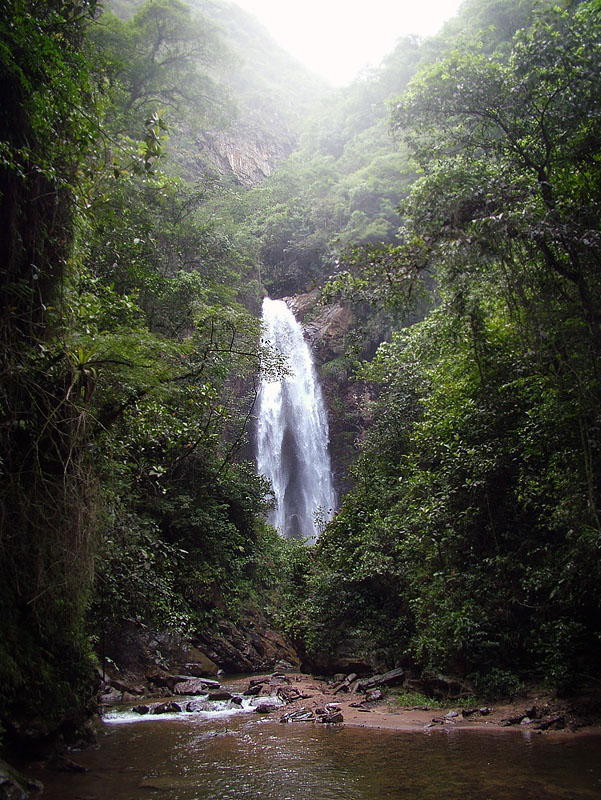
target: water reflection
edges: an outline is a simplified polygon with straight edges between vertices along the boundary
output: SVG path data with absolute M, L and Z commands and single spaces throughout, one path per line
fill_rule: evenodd
M 219 720 L 194 718 L 163 720 L 155 724 L 108 725 L 98 749 L 76 755 L 90 770 L 82 775 L 39 775 L 46 784 L 45 800 L 139 800 L 152 797 L 170 800 L 428 800 L 444 798 L 452 800 L 597 800 L 601 795 L 601 737 L 558 738 L 543 736 L 526 737 L 514 732 L 497 733 L 461 731 L 423 733 L 398 733 L 304 723 L 283 725 L 272 719 L 257 719 L 257 714 L 242 714 Z

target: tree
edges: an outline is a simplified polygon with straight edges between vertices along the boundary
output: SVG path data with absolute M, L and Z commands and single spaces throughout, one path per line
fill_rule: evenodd
M 377 281 L 387 299 L 404 302 L 417 275 L 435 275 L 438 306 L 421 322 L 383 347 L 362 376 L 379 384 L 381 395 L 370 412 L 376 418 L 357 468 L 357 485 L 320 541 L 322 583 L 339 576 L 342 563 L 353 563 L 353 577 L 367 563 L 376 577 L 370 594 L 361 594 L 365 616 L 382 607 L 396 608 L 403 621 L 387 641 L 390 650 L 409 649 L 422 667 L 468 675 L 483 692 L 509 693 L 524 675 L 540 677 L 563 689 L 594 669 L 599 650 L 599 575 L 595 553 L 600 541 L 601 462 L 598 312 L 600 298 L 599 165 L 601 107 L 594 85 L 600 64 L 598 3 L 582 3 L 570 15 L 554 8 L 490 55 L 478 41 L 464 42 L 418 74 L 393 111 L 393 126 L 406 137 L 422 173 L 401 205 L 401 242 L 397 247 L 364 252 L 363 290 Z M 341 626 L 357 623 L 348 581 L 342 579 L 342 606 L 329 618 Z M 328 623 L 328 610 L 322 607 L 315 623 Z
M 411 202 L 414 222 L 434 256 L 438 244 L 443 245 L 450 275 L 456 277 L 461 259 L 471 263 L 505 252 L 510 262 L 517 242 L 527 260 L 536 262 L 547 275 L 546 288 L 554 281 L 579 304 L 596 354 L 600 353 L 598 274 L 600 242 L 598 228 L 601 176 L 595 155 L 601 147 L 601 107 L 595 83 L 601 56 L 596 40 L 600 21 L 594 4 L 582 4 L 576 14 L 554 11 L 538 24 L 517 34 L 513 51 L 506 63 L 493 60 L 478 52 L 457 51 L 423 73 L 398 106 L 393 117 L 397 129 L 411 125 L 410 140 L 417 158 L 428 174 L 417 185 Z M 450 265 L 448 243 L 455 242 L 456 265 Z
M 93 69 L 85 54 L 85 34 L 95 12 L 95 2 L 29 2 L 4 0 L 0 8 L 0 91 L 2 95 L 0 118 L 0 206 L 4 229 L 0 282 L 3 306 L 0 327 L 0 462 L 1 478 L 0 581 L 3 612 L 0 639 L 0 718 L 17 736 L 44 708 L 47 720 L 37 723 L 40 734 L 54 730 L 64 719 L 80 720 L 89 707 L 89 659 L 82 621 L 90 584 L 92 544 L 95 527 L 97 488 L 85 453 L 87 415 L 79 402 L 85 376 L 67 353 L 61 340 L 63 316 L 62 289 L 74 262 L 77 201 L 85 191 L 85 161 L 99 134 Z M 17 699 L 27 686 L 28 702 L 20 711 Z
M 228 53 L 215 25 L 200 15 L 193 15 L 189 6 L 179 0 L 149 0 L 138 8 L 131 19 L 123 21 L 106 10 L 95 29 L 93 38 L 103 54 L 104 69 L 114 93 L 112 113 L 118 115 L 113 124 L 121 133 L 134 134 L 138 125 L 159 109 L 172 112 L 179 123 L 186 117 L 194 118 L 196 125 L 214 124 L 229 117 L 230 111 L 227 96 L 216 79 L 220 71 L 228 62 Z

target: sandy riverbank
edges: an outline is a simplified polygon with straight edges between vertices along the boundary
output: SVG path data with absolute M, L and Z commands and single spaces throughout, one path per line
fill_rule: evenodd
M 601 722 L 593 704 L 586 698 L 559 700 L 548 695 L 531 693 L 510 703 L 465 705 L 451 700 L 442 707 L 434 707 L 401 705 L 398 700 L 400 689 L 394 688 L 383 692 L 383 699 L 368 701 L 362 693 L 335 692 L 333 685 L 324 680 L 301 674 L 287 674 L 283 684 L 281 678 L 266 676 L 263 694 L 275 694 L 282 685 L 292 687 L 301 695 L 273 713 L 279 716 L 304 711 L 313 713 L 336 704 L 343 717 L 343 724 L 366 728 L 405 731 L 432 731 L 438 729 L 501 730 L 530 730 L 538 734 L 601 733 Z

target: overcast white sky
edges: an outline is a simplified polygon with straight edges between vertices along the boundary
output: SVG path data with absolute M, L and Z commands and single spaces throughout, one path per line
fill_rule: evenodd
M 385 55 L 390 52 L 398 38 L 411 33 L 426 36 L 436 33 L 445 21 L 453 16 L 463 0 L 233 0 L 240 6 L 253 13 L 283 47 L 314 71 L 323 76 L 335 85 L 346 85 L 364 66 L 377 66 Z

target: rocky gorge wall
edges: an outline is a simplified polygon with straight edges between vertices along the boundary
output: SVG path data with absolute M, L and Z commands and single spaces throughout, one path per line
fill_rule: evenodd
M 196 142 L 202 157 L 222 176 L 232 175 L 236 183 L 247 188 L 255 187 L 272 174 L 276 166 L 287 158 L 293 151 L 296 141 L 291 133 L 280 126 L 277 130 L 277 134 L 270 135 L 264 131 L 244 123 L 240 123 L 225 131 L 203 132 L 197 135 Z

